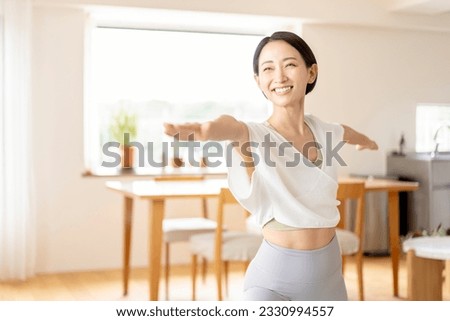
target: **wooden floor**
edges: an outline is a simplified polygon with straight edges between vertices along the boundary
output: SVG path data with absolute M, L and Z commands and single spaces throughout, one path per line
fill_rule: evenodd
M 121 270 L 70 273 L 46 275 L 41 275 L 24 282 L 0 282 L 0 300 L 108 300 L 148 300 L 148 286 L 146 269 L 134 269 L 131 274 L 128 296 L 122 296 Z M 407 280 L 405 259 L 401 258 L 399 280 L 400 298 L 393 297 L 392 290 L 392 276 L 390 258 L 386 257 L 364 257 L 364 280 L 366 300 L 406 300 L 406 280 Z M 170 300 L 191 300 L 191 283 L 189 266 L 183 267 L 174 267 L 170 288 Z M 243 269 L 239 266 L 234 266 L 230 274 L 230 292 L 226 300 L 240 300 L 243 277 Z M 345 274 L 345 279 L 350 300 L 357 300 L 358 296 L 355 263 L 348 259 Z M 213 275 L 209 274 L 205 284 L 199 282 L 197 295 L 199 300 L 216 300 L 215 285 Z M 160 298 L 164 300 L 164 284 L 160 285 Z M 444 299 L 449 301 L 450 297 L 448 292 L 444 290 Z

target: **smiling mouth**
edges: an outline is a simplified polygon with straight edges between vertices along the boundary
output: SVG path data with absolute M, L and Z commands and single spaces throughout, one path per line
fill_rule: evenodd
M 275 88 L 271 91 L 273 91 L 278 94 L 282 94 L 287 92 L 289 91 L 294 87 L 292 86 L 287 86 L 283 87 Z

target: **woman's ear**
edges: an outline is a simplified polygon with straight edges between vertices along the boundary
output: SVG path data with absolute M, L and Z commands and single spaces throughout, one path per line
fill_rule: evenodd
M 317 64 L 313 64 L 309 69 L 309 78 L 308 83 L 310 84 L 314 82 L 316 80 L 318 72 L 318 66 Z
M 259 88 L 266 99 L 267 99 L 267 97 L 260 85 L 259 76 L 256 74 L 254 74 L 254 78 L 256 83 L 257 83 L 258 88 Z
M 255 81 L 257 84 L 260 89 L 260 86 L 259 77 L 255 72 L 254 77 Z

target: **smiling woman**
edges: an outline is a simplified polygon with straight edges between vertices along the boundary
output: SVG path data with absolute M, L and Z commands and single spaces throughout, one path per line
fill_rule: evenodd
M 321 161 L 329 158 L 330 152 L 345 142 L 357 145 L 361 149 L 378 149 L 377 144 L 366 136 L 344 125 L 324 122 L 312 115 L 305 113 L 305 97 L 315 86 L 318 71 L 316 59 L 310 48 L 302 38 L 291 32 L 280 31 L 262 39 L 256 49 L 253 60 L 254 77 L 260 90 L 272 105 L 272 113 L 265 122 L 239 120 L 229 115 L 222 115 L 215 119 L 201 123 L 165 123 L 166 134 L 185 140 L 224 140 L 231 141 L 235 151 L 233 164 L 228 168 L 228 185 L 234 196 L 245 209 L 254 215 L 262 230 L 264 240 L 257 254 L 248 267 L 244 283 L 244 298 L 248 300 L 347 300 L 347 295 L 342 273 L 340 250 L 335 232 L 335 228 L 340 218 L 337 206 L 337 170 L 340 164 L 335 161 Z M 286 166 L 285 160 L 294 156 L 308 161 L 297 163 L 293 166 Z M 273 147 L 285 146 L 282 155 L 273 153 Z M 273 161 L 267 162 L 268 155 L 272 156 Z M 258 162 L 258 158 L 267 160 Z

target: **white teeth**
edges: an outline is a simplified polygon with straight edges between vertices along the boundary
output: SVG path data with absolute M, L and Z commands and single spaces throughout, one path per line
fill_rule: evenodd
M 290 90 L 291 88 L 289 85 L 288 87 L 276 88 L 275 87 L 274 91 L 279 94 L 284 93 Z

